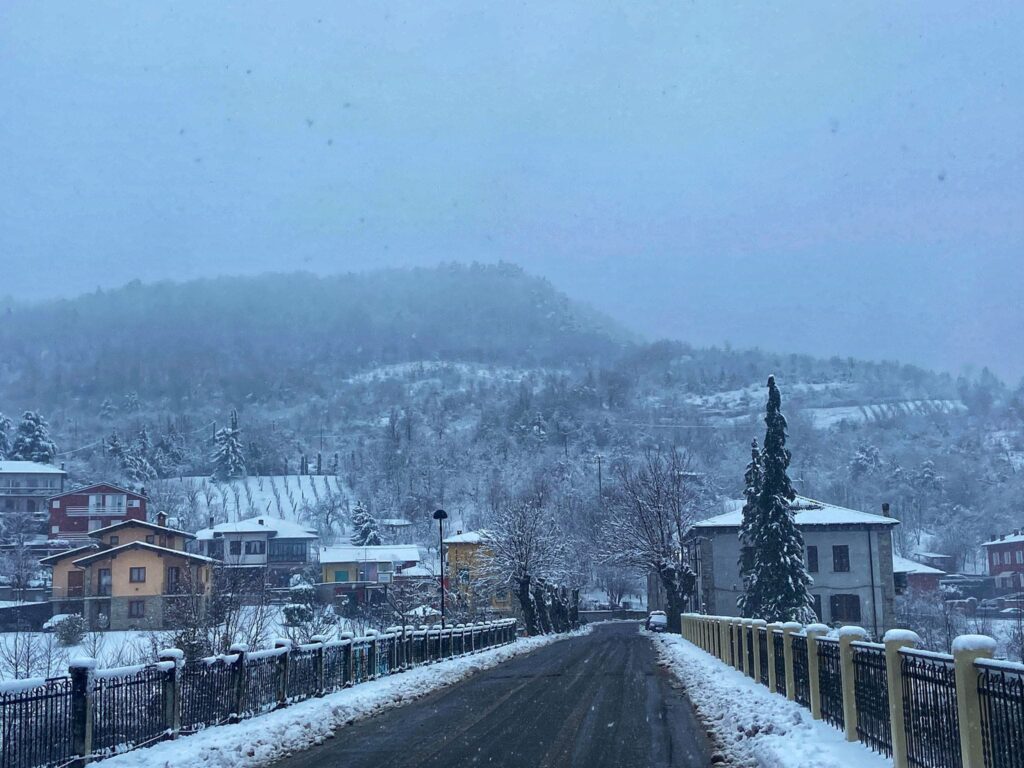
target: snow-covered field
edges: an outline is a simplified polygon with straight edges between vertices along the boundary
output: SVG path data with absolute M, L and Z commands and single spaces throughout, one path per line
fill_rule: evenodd
M 962 402 L 954 400 L 914 400 L 891 403 L 882 403 L 846 406 L 811 408 L 803 408 L 800 412 L 811 420 L 815 428 L 826 429 L 844 422 L 861 423 L 879 421 L 903 415 L 926 415 L 934 413 L 952 413 L 966 411 L 966 407 Z
M 337 729 L 390 708 L 411 702 L 437 689 L 460 681 L 480 671 L 491 668 L 502 662 L 563 639 L 587 633 L 591 629 L 586 628 L 574 633 L 522 639 L 514 643 L 474 655 L 417 668 L 405 673 L 362 684 L 318 699 L 313 699 L 236 724 L 210 728 L 196 734 L 121 755 L 102 762 L 110 768 L 174 768 L 187 765 L 191 768 L 238 768 L 264 765 L 333 737 Z
M 192 519 L 205 522 L 211 515 L 218 521 L 235 521 L 261 515 L 303 523 L 303 513 L 307 506 L 313 506 L 322 498 L 333 496 L 354 503 L 347 488 L 337 477 L 329 475 L 280 475 L 276 476 L 253 476 L 226 482 L 212 481 L 209 477 L 189 476 L 164 480 L 168 488 L 182 493 Z
M 807 709 L 776 694 L 676 635 L 652 634 L 661 659 L 683 683 L 704 724 L 714 736 L 729 765 L 765 768 L 892 768 L 892 762 L 856 742 L 847 742 L 841 732 L 822 721 L 815 721 Z

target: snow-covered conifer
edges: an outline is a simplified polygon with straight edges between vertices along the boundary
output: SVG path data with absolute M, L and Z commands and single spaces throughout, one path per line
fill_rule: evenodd
M 5 459 L 9 453 L 11 449 L 8 431 L 12 424 L 9 418 L 0 412 L 0 460 Z
M 753 616 L 770 621 L 813 621 L 813 604 L 807 589 L 811 581 L 805 567 L 803 537 L 796 525 L 790 502 L 797 497 L 787 473 L 791 455 L 785 444 L 787 423 L 781 411 L 781 395 L 773 375 L 768 378 L 768 397 L 764 446 L 761 453 L 762 483 L 748 528 L 749 541 L 753 549 L 752 566 L 740 604 L 745 616 Z
M 212 457 L 213 466 L 212 479 L 220 481 L 225 481 L 246 476 L 246 468 L 241 445 L 237 413 L 232 409 L 230 425 L 217 430 L 215 437 L 215 445 Z
M 374 518 L 360 501 L 356 506 L 352 513 L 351 519 L 353 530 L 351 537 L 351 543 L 356 546 L 375 546 L 383 543 L 380 535 L 376 518 Z
M 16 460 L 31 461 L 48 464 L 52 464 L 56 456 L 56 446 L 50 437 L 47 421 L 38 413 L 33 411 L 25 411 L 20 424 L 18 425 L 10 451 L 10 458 Z
M 751 442 L 751 460 L 748 464 L 744 476 L 745 487 L 744 492 L 745 503 L 742 509 L 742 519 L 739 534 L 741 553 L 739 565 L 741 578 L 744 585 L 744 592 L 736 601 L 744 616 L 748 616 L 744 609 L 746 591 L 753 574 L 754 552 L 752 541 L 752 528 L 763 478 L 762 460 L 757 440 Z

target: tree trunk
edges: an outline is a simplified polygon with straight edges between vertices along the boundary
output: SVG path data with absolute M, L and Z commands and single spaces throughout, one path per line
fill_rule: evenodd
M 534 636 L 540 634 L 537 619 L 537 615 L 530 589 L 531 585 L 529 576 L 518 579 L 518 587 L 517 594 L 523 614 L 526 631 L 528 636 Z
M 570 617 L 570 623 L 573 629 L 579 627 L 579 589 L 573 589 L 571 594 Z
M 536 584 L 533 588 L 533 596 L 537 614 L 537 618 L 542 632 L 547 635 L 552 632 L 552 627 L 547 605 L 545 600 L 544 587 Z
M 658 574 L 666 593 L 666 611 L 668 622 L 668 632 L 681 633 L 681 613 L 686 609 L 693 586 L 695 582 L 695 577 L 691 571 L 674 563 L 665 563 L 658 569 Z

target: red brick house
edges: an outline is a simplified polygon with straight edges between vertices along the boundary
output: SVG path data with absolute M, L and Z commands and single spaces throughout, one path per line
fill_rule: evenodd
M 90 532 L 129 520 L 147 521 L 147 496 L 109 484 L 101 483 L 61 493 L 48 499 L 49 515 L 49 538 L 76 541 L 87 541 Z
M 940 587 L 939 580 L 947 574 L 939 569 L 899 556 L 893 555 L 893 566 L 896 594 L 902 594 L 907 591 L 926 592 L 938 592 Z
M 1024 533 L 1020 530 L 1016 530 L 1011 533 L 1002 535 L 981 545 L 985 550 L 989 574 L 995 578 L 996 588 L 1001 591 L 1018 591 L 1024 588 Z

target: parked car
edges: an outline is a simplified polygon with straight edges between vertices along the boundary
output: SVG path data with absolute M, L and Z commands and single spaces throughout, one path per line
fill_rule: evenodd
M 652 611 L 645 622 L 645 626 L 647 630 L 655 632 L 666 632 L 668 628 L 667 614 L 663 611 Z

